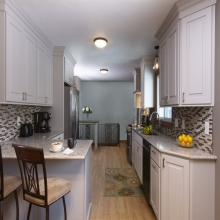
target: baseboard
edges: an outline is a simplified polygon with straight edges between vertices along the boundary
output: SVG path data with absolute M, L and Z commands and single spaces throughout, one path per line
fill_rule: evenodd
M 90 218 L 92 206 L 92 202 L 91 204 L 90 202 L 88 214 L 86 220 L 89 220 Z

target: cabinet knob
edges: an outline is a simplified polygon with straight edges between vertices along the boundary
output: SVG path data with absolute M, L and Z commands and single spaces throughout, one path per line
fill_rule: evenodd
M 152 165 L 155 170 L 156 166 L 154 165 Z
M 165 167 L 165 158 L 163 158 L 163 167 Z
M 185 102 L 185 92 L 183 92 L 183 102 Z

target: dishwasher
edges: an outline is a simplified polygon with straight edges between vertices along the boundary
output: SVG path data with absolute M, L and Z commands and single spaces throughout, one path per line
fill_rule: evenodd
M 143 140 L 143 190 L 146 196 L 149 203 L 150 203 L 150 158 L 151 146 L 149 142 L 147 142 L 144 138 Z

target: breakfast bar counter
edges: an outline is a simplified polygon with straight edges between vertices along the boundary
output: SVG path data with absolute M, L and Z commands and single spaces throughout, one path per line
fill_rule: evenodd
M 54 153 L 50 151 L 52 142 L 57 142 L 53 140 L 35 136 L 35 139 L 33 136 L 26 138 L 16 138 L 9 141 L 3 142 L 0 143 L 2 147 L 2 154 L 5 174 L 21 175 L 20 173 L 15 153 L 12 144 L 20 144 L 44 149 L 44 153 L 47 175 L 48 177 L 55 176 L 65 179 L 72 184 L 71 192 L 65 196 L 66 201 L 67 215 L 68 219 L 75 220 L 85 220 L 89 219 L 91 210 L 91 148 L 92 140 L 77 140 L 77 145 L 73 148 L 74 152 L 69 155 L 63 154 L 63 151 Z M 4 201 L 4 219 L 15 219 L 15 204 L 14 195 L 12 194 Z M 50 206 L 50 218 L 55 220 L 64 219 L 62 200 L 59 200 Z M 28 207 L 29 203 L 23 200 L 22 188 L 21 186 L 18 190 L 20 218 L 18 219 L 23 220 L 27 218 Z M 45 219 L 45 209 L 33 205 L 32 209 L 30 219 L 36 220 Z M 67 147 L 67 140 L 58 140 L 56 141 L 62 142 L 65 150 Z

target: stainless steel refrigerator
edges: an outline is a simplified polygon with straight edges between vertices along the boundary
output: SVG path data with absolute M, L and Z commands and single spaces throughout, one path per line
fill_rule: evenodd
M 64 88 L 64 138 L 66 139 L 71 138 L 78 139 L 79 137 L 79 91 L 72 87 L 68 86 L 65 85 Z

